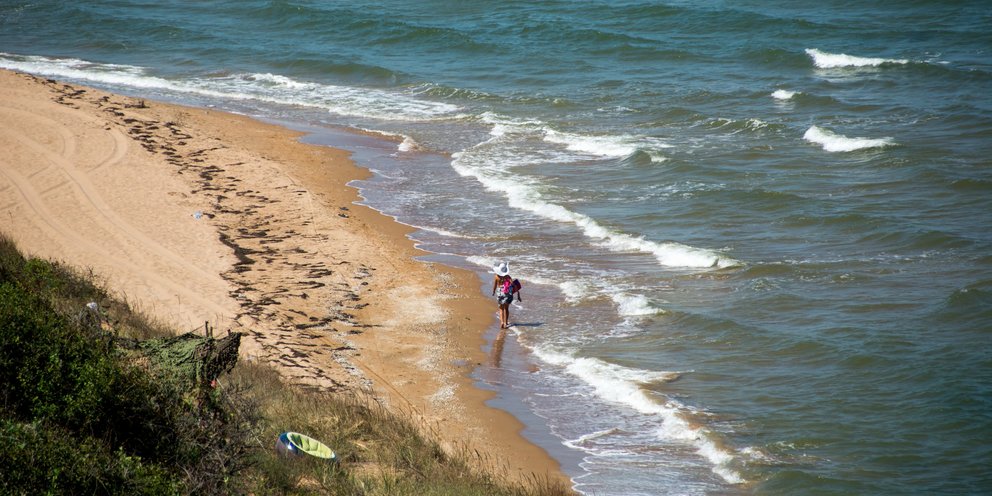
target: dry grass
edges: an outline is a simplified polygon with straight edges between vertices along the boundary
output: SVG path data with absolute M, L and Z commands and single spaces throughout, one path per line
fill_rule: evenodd
M 322 394 L 298 391 L 283 384 L 272 369 L 264 365 L 241 363 L 228 378 L 224 387 L 248 387 L 259 402 L 265 422 L 258 441 L 261 449 L 258 467 L 251 476 L 255 479 L 253 487 L 261 494 L 462 495 L 572 495 L 572 491 L 561 482 L 535 476 L 523 484 L 510 483 L 504 468 L 473 451 L 464 448 L 454 455 L 446 454 L 439 444 L 422 435 L 411 422 L 389 412 L 369 396 L 360 394 Z M 275 452 L 274 446 L 279 433 L 290 430 L 303 433 L 322 441 L 335 451 L 338 460 L 336 464 L 284 458 Z

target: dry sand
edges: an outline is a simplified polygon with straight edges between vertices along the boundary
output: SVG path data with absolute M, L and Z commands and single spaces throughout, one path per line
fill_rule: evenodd
M 244 332 L 242 357 L 272 363 L 288 383 L 325 391 L 371 391 L 393 411 L 410 416 L 437 434 L 449 449 L 474 448 L 489 460 L 503 461 L 510 475 L 564 477 L 552 457 L 520 436 L 521 424 L 511 415 L 483 404 L 492 394 L 474 387 L 468 375 L 474 365 L 485 360 L 482 335 L 495 321 L 495 304 L 482 296 L 476 274 L 413 260 L 417 254 L 405 227 L 371 209 L 353 204 L 359 196 L 346 182 L 368 175 L 341 150 L 298 143 L 299 133 L 229 113 L 146 101 L 22 74 L 0 70 L 0 228 L 28 254 L 88 268 L 135 307 L 181 331 L 202 330 L 206 321 L 215 329 Z

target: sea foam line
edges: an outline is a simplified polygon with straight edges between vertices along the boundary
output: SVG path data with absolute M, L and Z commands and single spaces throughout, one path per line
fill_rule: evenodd
M 652 254 L 660 265 L 670 267 L 715 268 L 735 266 L 739 263 L 732 259 L 720 256 L 708 250 L 696 248 L 672 242 L 655 242 L 623 233 L 615 232 L 603 226 L 587 215 L 571 211 L 559 205 L 544 201 L 534 187 L 523 181 L 493 177 L 472 168 L 458 165 L 460 153 L 456 153 L 453 162 L 456 171 L 465 176 L 474 177 L 490 190 L 504 193 L 512 207 L 530 212 L 551 220 L 574 224 L 588 237 L 602 242 L 604 246 L 611 250 L 623 252 L 635 251 Z
M 592 441 L 621 432 L 619 428 L 612 428 L 583 435 L 574 440 L 566 440 L 561 443 L 572 449 L 585 452 L 594 456 L 600 457 L 621 456 L 630 454 L 627 450 L 621 449 L 610 449 L 597 446 L 593 447 L 586 446 Z
M 493 125 L 491 135 L 496 136 L 519 134 L 525 134 L 529 136 L 538 136 L 545 142 L 563 146 L 566 150 L 590 157 L 625 158 L 639 151 L 648 154 L 653 162 L 661 162 L 667 159 L 659 151 L 673 147 L 661 139 L 654 137 L 630 135 L 615 135 L 593 136 L 555 130 L 541 120 L 529 120 L 509 119 L 491 112 L 485 112 L 478 116 L 479 121 Z
M 465 177 L 473 177 L 489 190 L 503 194 L 511 207 L 530 212 L 544 218 L 577 226 L 585 236 L 598 241 L 611 250 L 621 252 L 640 252 L 652 254 L 660 265 L 669 267 L 722 268 L 740 265 L 737 261 L 710 251 L 673 242 L 656 242 L 606 228 L 590 217 L 545 200 L 540 193 L 541 185 L 535 178 L 509 172 L 509 168 L 515 161 L 522 162 L 538 160 L 536 152 L 514 153 L 512 141 L 516 139 L 525 139 L 536 132 L 546 134 L 544 125 L 539 121 L 520 121 L 514 122 L 498 121 L 489 116 L 489 121 L 494 123 L 489 139 L 461 152 L 453 153 L 451 165 L 456 172 Z M 620 154 L 620 148 L 600 148 L 602 154 Z M 492 149 L 496 149 L 499 153 L 488 153 Z
M 156 90 L 230 100 L 253 100 L 268 103 L 316 108 L 343 115 L 391 120 L 425 121 L 458 117 L 459 106 L 413 98 L 405 95 L 378 90 L 300 81 L 281 75 L 262 73 L 248 73 L 228 75 L 220 77 L 171 80 L 149 75 L 146 68 L 131 65 L 105 64 L 70 58 L 53 58 L 41 56 L 24 56 L 0 52 L 0 67 L 36 74 L 131 88 Z
M 671 382 L 681 375 L 675 372 L 655 372 L 624 367 L 593 358 L 572 356 L 547 349 L 535 348 L 533 353 L 546 362 L 563 368 L 567 372 L 593 387 L 598 397 L 609 402 L 626 406 L 646 415 L 658 416 L 661 420 L 661 426 L 655 433 L 660 439 L 688 443 L 694 446 L 699 454 L 713 465 L 712 471 L 729 483 L 736 484 L 745 482 L 742 476 L 727 465 L 734 460 L 734 455 L 714 442 L 708 429 L 692 426 L 682 415 L 689 410 L 686 406 L 673 399 L 667 399 L 663 405 L 651 398 L 640 385 L 661 382 Z
M 864 149 L 877 148 L 881 148 L 895 145 L 894 141 L 889 137 L 876 139 L 868 138 L 851 138 L 837 134 L 825 129 L 820 128 L 814 125 L 809 128 L 804 134 L 803 138 L 807 141 L 812 143 L 821 145 L 824 150 L 828 152 L 849 152 Z
M 549 142 L 564 145 L 567 149 L 578 152 L 598 156 L 619 158 L 628 156 L 644 148 L 650 154 L 653 149 L 671 148 L 671 146 L 656 138 L 641 137 L 628 135 L 620 136 L 585 136 L 578 134 L 561 132 L 548 128 L 544 128 L 544 139 Z
M 876 67 L 885 64 L 907 64 L 911 61 L 904 59 L 895 59 L 873 58 L 853 56 L 845 54 L 835 54 L 821 51 L 817 49 L 805 49 L 805 53 L 811 57 L 815 66 L 822 69 L 849 67 Z

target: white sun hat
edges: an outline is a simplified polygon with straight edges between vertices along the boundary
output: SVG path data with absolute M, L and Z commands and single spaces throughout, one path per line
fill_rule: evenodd
M 507 262 L 502 262 L 497 265 L 493 267 L 493 272 L 498 275 L 504 276 L 509 274 L 509 270 Z

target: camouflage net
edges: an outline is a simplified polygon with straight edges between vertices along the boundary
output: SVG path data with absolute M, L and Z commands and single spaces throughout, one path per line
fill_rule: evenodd
M 170 379 L 185 387 L 206 386 L 223 374 L 229 372 L 237 364 L 241 333 L 233 333 L 222 339 L 216 339 L 189 333 L 173 337 L 150 339 L 136 343 L 134 350 L 149 360 L 152 371 L 160 377 Z

